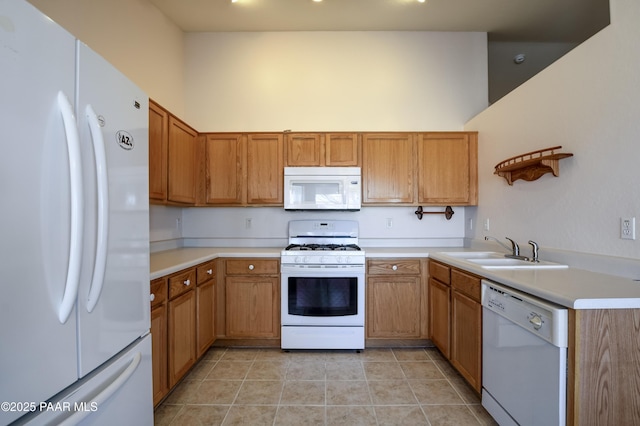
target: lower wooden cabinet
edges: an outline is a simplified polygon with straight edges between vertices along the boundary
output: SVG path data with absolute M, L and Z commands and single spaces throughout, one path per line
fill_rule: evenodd
M 427 333 L 426 320 L 426 287 L 423 283 L 421 261 L 420 259 L 376 259 L 367 261 L 366 326 L 366 338 L 395 338 L 399 339 L 412 338 L 426 338 Z
M 150 329 L 152 340 L 152 367 L 153 389 L 153 402 L 155 406 L 163 399 L 168 392 L 169 388 L 168 383 L 168 372 L 167 355 L 168 357 L 167 334 L 167 278 L 160 278 L 151 282 L 150 286 L 151 296 L 151 325 Z
M 482 366 L 481 347 L 482 343 L 481 339 L 482 333 L 481 327 L 482 321 L 481 317 L 482 313 L 481 304 L 477 301 L 465 295 L 454 290 L 452 294 L 451 331 L 451 363 L 470 384 L 479 392 L 481 391 L 481 374 Z
M 444 355 L 477 392 L 481 392 L 482 354 L 482 309 L 480 301 L 481 287 L 481 278 L 476 276 L 435 261 L 430 261 L 429 297 L 430 327 L 430 336 L 432 341 L 441 351 Z
M 169 286 L 170 290 L 168 338 L 169 348 L 169 388 L 173 387 L 196 362 L 196 282 L 194 269 L 189 271 L 169 278 Z
M 215 286 L 216 266 L 215 261 L 211 261 L 197 267 L 196 274 L 197 278 L 196 297 L 197 302 L 196 311 L 196 326 L 197 332 L 196 337 L 197 357 L 200 358 L 207 350 L 215 340 L 215 314 L 216 290 Z
M 215 262 L 211 261 L 152 281 L 150 286 L 151 290 L 151 318 L 153 393 L 154 405 L 158 405 L 171 389 L 190 369 L 199 357 L 203 355 L 215 340 L 215 295 L 216 291 Z
M 274 259 L 235 259 L 226 261 L 225 294 L 226 324 L 226 337 L 233 338 L 278 338 L 280 334 L 280 292 L 279 261 Z
M 450 358 L 450 329 L 451 305 L 450 301 L 451 295 L 451 291 L 450 286 L 431 278 L 429 280 L 429 305 L 430 327 L 430 337 L 433 343 L 438 347 L 445 357 Z

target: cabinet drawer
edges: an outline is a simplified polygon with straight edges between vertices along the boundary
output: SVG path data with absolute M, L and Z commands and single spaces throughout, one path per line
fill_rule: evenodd
M 420 260 L 414 259 L 404 259 L 392 260 L 387 259 L 387 260 L 367 260 L 368 274 L 373 275 L 420 275 L 421 271 Z
M 153 308 L 164 303 L 167 299 L 167 295 L 168 289 L 166 278 L 160 278 L 155 280 L 151 281 L 150 286 L 150 300 L 151 308 Z
M 235 259 L 231 260 L 226 260 L 226 275 L 252 275 L 256 274 L 265 275 L 278 274 L 279 270 L 279 260 L 249 259 Z
M 435 261 L 431 260 L 429 262 L 429 275 L 435 279 L 441 282 L 446 284 L 450 284 L 450 267 Z
M 194 288 L 196 284 L 196 273 L 194 268 L 189 270 L 183 271 L 170 277 L 169 280 L 169 298 L 172 299 Z
M 457 291 L 466 295 L 479 303 L 481 298 L 481 280 L 477 277 L 452 268 L 451 273 L 451 286 Z
M 196 268 L 197 286 L 212 279 L 215 278 L 216 272 L 216 260 L 212 260 L 205 263 L 198 265 Z

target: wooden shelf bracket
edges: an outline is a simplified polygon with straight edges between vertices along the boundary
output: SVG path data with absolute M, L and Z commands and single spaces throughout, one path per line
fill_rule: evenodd
M 573 156 L 573 153 L 556 153 L 555 151 L 561 149 L 563 146 L 554 146 L 556 147 L 547 148 L 512 157 L 503 161 L 496 165 L 494 174 L 504 177 L 509 185 L 513 185 L 514 180 L 522 179 L 528 181 L 532 181 L 536 180 L 547 173 L 552 173 L 555 177 L 559 176 L 559 160 L 565 158 Z

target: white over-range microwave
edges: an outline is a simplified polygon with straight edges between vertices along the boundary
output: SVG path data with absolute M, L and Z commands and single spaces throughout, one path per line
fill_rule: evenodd
M 350 211 L 361 210 L 361 167 L 285 167 L 284 172 L 284 210 L 337 210 Z

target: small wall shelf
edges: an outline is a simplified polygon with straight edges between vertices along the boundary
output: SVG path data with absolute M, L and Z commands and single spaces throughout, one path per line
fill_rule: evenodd
M 527 153 L 504 160 L 495 166 L 495 174 L 505 178 L 509 185 L 513 185 L 513 181 L 520 179 L 528 181 L 532 181 L 536 180 L 546 173 L 553 173 L 554 176 L 559 176 L 559 160 L 565 158 L 573 156 L 573 153 L 556 153 L 555 151 L 561 149 L 563 146 L 557 146 Z

